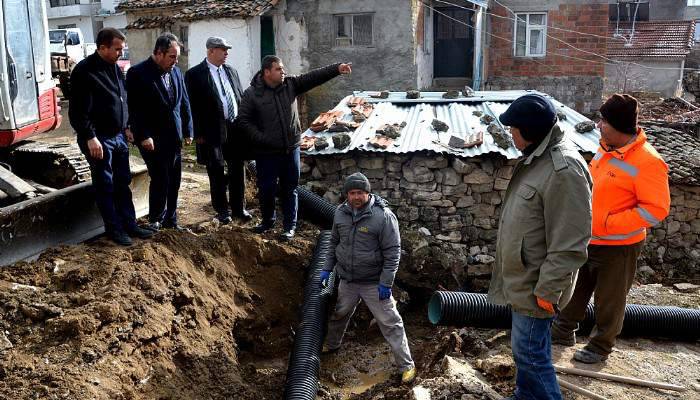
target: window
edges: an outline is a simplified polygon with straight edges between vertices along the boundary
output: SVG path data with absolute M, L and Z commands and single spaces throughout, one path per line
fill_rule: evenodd
M 334 44 L 337 47 L 349 47 L 372 46 L 373 42 L 373 14 L 359 14 L 355 15 L 334 15 L 334 33 L 335 31 Z
M 80 4 L 80 0 L 50 0 L 50 7 L 58 7 L 65 6 L 76 5 Z
M 188 49 L 188 26 L 181 26 L 179 30 L 180 36 L 179 36 L 182 47 L 182 49 L 181 49 L 183 53 L 186 53 Z
M 648 0 L 639 0 L 641 1 L 623 2 L 619 2 L 615 4 L 609 4 L 609 20 L 613 22 L 618 21 L 618 13 L 619 15 L 619 22 L 632 22 L 633 18 L 636 21 L 649 21 L 649 4 Z
M 687 2 L 687 6 L 700 6 L 700 0 L 688 0 Z
M 546 50 L 546 30 L 547 24 L 546 17 L 546 13 L 530 13 L 526 14 L 516 14 L 514 49 L 514 53 L 516 57 L 541 57 L 545 56 Z

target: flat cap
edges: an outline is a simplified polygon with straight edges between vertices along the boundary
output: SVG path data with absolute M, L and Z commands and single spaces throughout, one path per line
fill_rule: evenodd
M 229 49 L 233 47 L 232 46 L 228 44 L 224 38 L 220 37 L 209 37 L 206 42 L 206 49 L 219 48 Z

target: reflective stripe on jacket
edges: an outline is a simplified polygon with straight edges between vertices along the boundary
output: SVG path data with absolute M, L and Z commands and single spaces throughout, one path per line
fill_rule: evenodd
M 634 142 L 618 149 L 607 151 L 601 145 L 590 163 L 590 170 L 594 182 L 592 198 L 593 211 L 592 238 L 591 244 L 602 245 L 625 245 L 640 242 L 646 238 L 646 228 L 655 226 L 667 216 L 670 210 L 670 194 L 668 180 L 668 167 L 662 158 L 648 142 L 644 131 L 640 128 Z

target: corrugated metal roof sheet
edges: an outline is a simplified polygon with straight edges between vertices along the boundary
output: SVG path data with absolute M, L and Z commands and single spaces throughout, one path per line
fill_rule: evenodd
M 351 144 L 343 150 L 335 149 L 331 137 L 337 133 L 305 131 L 302 136 L 326 137 L 330 146 L 322 150 L 306 150 L 303 154 L 314 155 L 346 153 L 353 150 L 394 153 L 408 153 L 422 151 L 432 151 L 436 153 L 448 153 L 464 157 L 474 157 L 488 153 L 498 153 L 509 159 L 519 158 L 520 153 L 514 146 L 504 149 L 496 145 L 491 135 L 486 130 L 487 126 L 472 112 L 477 111 L 493 116 L 499 124 L 498 116 L 505 111 L 512 101 L 523 95 L 530 93 L 540 93 L 535 91 L 476 91 L 473 96 L 454 99 L 442 99 L 443 92 L 421 92 L 421 99 L 406 99 L 406 92 L 390 92 L 388 99 L 376 99 L 369 96 L 377 92 L 354 92 L 354 96 L 361 97 L 374 104 L 375 108 L 367 120 L 353 132 L 349 132 Z M 600 136 L 598 129 L 583 134 L 577 133 L 574 127 L 577 123 L 589 120 L 582 115 L 549 96 L 544 94 L 551 99 L 557 109 L 565 115 L 566 119 L 559 122 L 560 127 L 582 152 L 594 153 L 597 149 Z M 375 136 L 375 130 L 385 124 L 400 123 L 406 121 L 406 126 L 401 130 L 401 135 L 386 149 L 373 148 L 366 143 Z M 450 136 L 466 137 L 479 131 L 483 132 L 484 144 L 467 149 L 454 149 L 447 146 Z M 346 104 L 351 96 L 347 96 L 332 110 L 339 110 L 344 113 L 343 120 L 352 121 L 351 109 Z M 449 127 L 448 132 L 437 132 L 431 126 L 433 119 L 437 119 L 446 123 Z

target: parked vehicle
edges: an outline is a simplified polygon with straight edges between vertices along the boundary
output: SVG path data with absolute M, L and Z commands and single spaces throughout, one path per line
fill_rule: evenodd
M 77 63 L 94 52 L 96 48 L 95 43 L 90 43 L 86 42 L 82 32 L 79 28 L 68 28 L 64 29 L 56 29 L 48 30 L 51 56 L 51 63 L 52 77 L 59 79 L 59 86 L 62 90 L 64 97 L 68 97 L 70 93 L 69 80 L 70 74 Z

